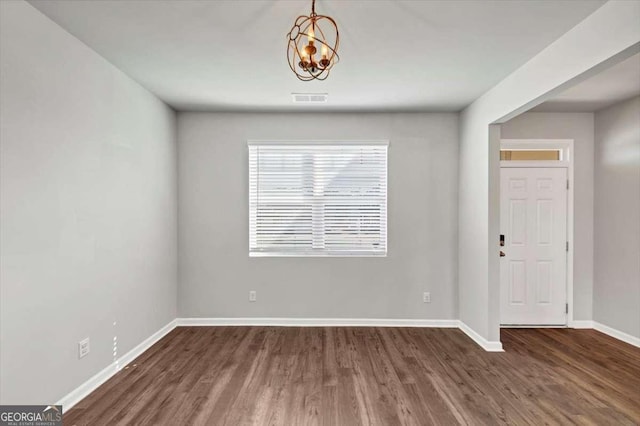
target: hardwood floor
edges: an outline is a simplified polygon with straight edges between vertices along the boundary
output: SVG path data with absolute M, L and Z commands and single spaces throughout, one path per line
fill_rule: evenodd
M 640 425 L 640 350 L 592 330 L 550 329 L 504 329 L 501 336 L 506 353 L 486 353 L 458 329 L 400 328 L 283 328 L 261 327 L 179 327 L 172 332 L 64 415 L 64 425 L 115 425 L 120 424 L 179 425 L 203 424 L 218 425 L 349 425 L 552 424 Z

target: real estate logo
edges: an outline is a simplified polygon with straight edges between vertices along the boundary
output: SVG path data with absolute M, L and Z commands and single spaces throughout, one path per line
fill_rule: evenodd
M 0 426 L 62 426 L 62 405 L 0 405 Z

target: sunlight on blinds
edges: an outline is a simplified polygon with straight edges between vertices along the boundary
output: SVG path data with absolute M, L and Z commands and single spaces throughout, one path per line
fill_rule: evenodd
M 348 143 L 269 143 L 249 142 L 249 154 L 250 256 L 386 256 L 387 222 L 387 143 L 368 142 Z

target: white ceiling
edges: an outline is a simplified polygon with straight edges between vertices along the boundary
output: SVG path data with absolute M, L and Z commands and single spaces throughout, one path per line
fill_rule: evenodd
M 532 109 L 535 112 L 593 112 L 630 98 L 640 95 L 640 54 L 636 54 L 630 58 L 609 68 L 594 76 L 568 89 L 556 97 Z
M 178 110 L 302 110 L 306 109 L 341 110 L 455 111 L 463 108 L 602 5 L 604 0 L 534 1 L 409 1 L 317 0 L 316 11 L 337 19 L 341 35 L 340 60 L 327 81 L 303 83 L 297 80 L 288 67 L 286 59 L 287 34 L 296 16 L 309 12 L 311 0 L 217 1 L 79 0 L 31 0 L 30 3 L 151 91 Z M 329 92 L 329 102 L 321 106 L 292 105 L 291 92 Z

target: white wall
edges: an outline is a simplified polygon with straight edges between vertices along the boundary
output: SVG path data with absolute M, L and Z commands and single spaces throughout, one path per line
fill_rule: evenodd
M 413 319 L 457 319 L 457 247 L 457 114 L 288 114 L 180 113 L 178 117 L 179 161 L 179 316 L 184 317 L 259 317 Z M 247 143 L 248 139 L 303 140 L 338 140 L 389 139 L 388 228 L 388 258 L 248 258 L 248 160 Z M 258 291 L 258 302 L 248 303 L 248 290 Z M 423 304 L 422 291 L 431 291 L 432 304 Z
M 610 1 L 553 43 L 465 109 L 460 116 L 459 235 L 459 305 L 460 319 L 488 341 L 497 342 L 499 338 L 499 153 L 500 128 L 495 125 L 490 128 L 490 124 L 504 122 L 548 99 L 570 86 L 598 72 L 600 68 L 628 57 L 637 52 L 640 45 L 640 2 Z M 603 37 L 602 28 L 615 28 Z
M 595 139 L 596 143 L 595 164 L 595 248 L 594 317 L 595 321 L 636 337 L 640 338 L 640 96 L 618 104 L 595 113 Z
M 533 112 L 523 114 L 501 125 L 501 138 L 506 139 L 574 139 L 574 286 L 574 296 L 573 303 L 575 320 L 592 320 L 593 274 L 593 225 L 594 137 L 594 113 L 551 113 Z
M 116 335 L 119 357 L 176 317 L 176 245 L 177 241 L 175 115 L 171 109 L 28 4 L 21 1 L 1 1 L 0 6 L 0 103 L 1 204 L 0 217 L 1 285 L 0 400 L 2 404 L 52 404 L 113 362 L 113 339 Z M 77 342 L 86 337 L 91 339 L 91 354 L 80 360 L 77 355 Z

